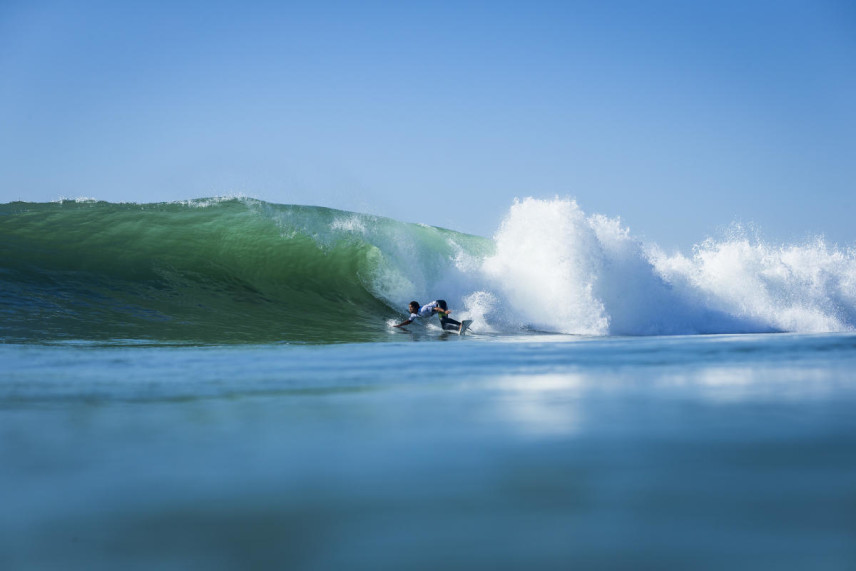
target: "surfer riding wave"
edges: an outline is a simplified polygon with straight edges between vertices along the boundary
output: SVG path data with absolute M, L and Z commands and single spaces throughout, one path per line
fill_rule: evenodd
M 403 327 L 416 321 L 426 319 L 431 317 L 436 313 L 439 317 L 442 330 L 462 332 L 462 323 L 448 317 L 451 312 L 448 308 L 446 300 L 439 299 L 423 305 L 416 301 L 411 301 L 408 308 L 410 312 L 409 318 L 401 323 L 394 325 L 394 327 Z

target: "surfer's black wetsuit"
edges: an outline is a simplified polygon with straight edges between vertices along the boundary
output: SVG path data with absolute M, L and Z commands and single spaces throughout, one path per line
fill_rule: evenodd
M 441 327 L 444 330 L 450 329 L 459 330 L 461 323 L 448 317 L 447 315 L 443 314 L 438 314 L 440 319 Z M 444 300 L 436 300 L 438 307 L 445 311 L 448 311 L 447 302 Z

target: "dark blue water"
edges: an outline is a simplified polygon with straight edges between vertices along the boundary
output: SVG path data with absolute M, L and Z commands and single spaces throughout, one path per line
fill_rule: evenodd
M 537 337 L 401 337 L 402 342 L 334 345 L 152 346 L 141 344 L 0 345 L 0 569 L 854 569 L 856 558 L 856 335 L 769 335 L 623 338 Z

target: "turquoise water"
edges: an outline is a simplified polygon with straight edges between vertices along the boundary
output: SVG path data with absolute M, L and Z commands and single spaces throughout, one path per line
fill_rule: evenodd
M 856 559 L 856 251 L 814 241 L 776 246 L 738 233 L 698 244 L 691 254 L 668 254 L 634 239 L 618 220 L 585 215 L 572 200 L 516 202 L 492 239 L 334 209 L 264 203 L 253 199 L 208 199 L 164 204 L 113 204 L 89 201 L 0 204 L 0 569 L 811 569 L 855 569 Z M 428 301 L 446 298 L 458 319 L 474 319 L 471 336 L 449 335 L 432 323 L 405 331 L 394 329 L 410 300 Z
M 423 274 L 439 275 L 454 265 L 455 251 L 481 256 L 492 247 L 489 240 L 435 228 L 323 208 L 271 204 L 253 200 L 213 199 L 181 203 L 115 204 L 102 202 L 20 203 L 0 205 L 0 336 L 23 343 L 50 340 L 95 340 L 132 339 L 160 343 L 257 343 L 272 342 L 317 343 L 378 341 L 387 339 L 387 322 L 399 316 L 398 289 L 412 296 L 421 292 L 412 282 Z
M 340 569 L 573 568 L 848 569 L 856 566 L 856 335 L 767 335 L 627 338 L 403 336 L 386 344 L 161 346 L 79 343 L 0 346 L 0 485 L 4 516 L 0 521 L 0 563 L 4 569 L 233 568 Z

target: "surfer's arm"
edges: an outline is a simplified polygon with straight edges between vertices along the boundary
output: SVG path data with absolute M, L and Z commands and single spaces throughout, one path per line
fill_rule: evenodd
M 407 320 L 401 323 L 394 325 L 394 327 L 402 327 L 412 323 L 412 320 L 410 319 Z

